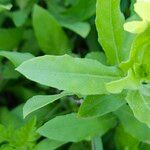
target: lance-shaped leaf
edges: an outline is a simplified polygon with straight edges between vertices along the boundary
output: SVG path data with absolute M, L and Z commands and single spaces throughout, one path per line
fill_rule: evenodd
M 77 142 L 82 140 L 86 138 L 92 137 L 98 134 L 99 135 L 101 136 L 106 133 L 109 129 L 114 127 L 116 125 L 116 121 L 114 116 L 113 115 L 109 115 L 97 118 L 86 119 L 84 118 L 77 118 L 76 114 L 67 114 L 69 115 L 59 116 L 49 121 L 39 128 L 37 132 L 44 136 L 50 138 L 48 139 L 52 139 L 60 141 L 68 141 Z
M 65 96 L 70 95 L 72 94 L 67 92 L 62 92 L 62 93 L 55 95 L 38 95 L 33 97 L 27 101 L 23 109 L 23 116 L 25 117 L 34 111 L 39 109 L 55 101 L 56 100 L 57 100 Z
M 125 105 L 115 112 L 115 113 L 118 117 L 121 122 L 122 126 L 123 125 L 125 132 L 129 133 L 131 135 L 140 141 L 146 142 L 149 143 L 150 141 L 150 128 L 146 125 L 143 123 L 142 123 L 135 118 L 132 112 L 127 105 Z
M 86 95 L 100 94 L 107 93 L 104 83 L 107 82 L 111 81 L 117 78 L 120 74 L 120 70 L 119 70 L 115 67 L 110 67 L 102 65 L 101 63 L 95 60 L 78 58 L 74 58 L 68 55 L 58 56 L 51 56 L 48 55 L 40 57 L 34 58 L 21 64 L 16 70 L 18 71 L 31 80 L 38 82 L 38 83 L 57 88 L 61 90 L 63 90 L 79 94 Z
M 96 24 L 98 33 L 98 37 L 99 41 L 103 48 L 105 52 L 108 59 L 108 62 L 113 65 L 120 63 L 124 54 L 122 52 L 122 47 L 124 39 L 125 33 L 123 27 L 124 19 L 122 14 L 120 10 L 120 0 L 97 0 L 96 15 Z
M 126 99 L 134 114 L 137 119 L 142 122 L 147 124 L 150 128 L 150 96 L 143 95 L 138 91 L 133 91 L 129 92 L 127 97 Z
M 58 22 L 56 21 L 54 17 L 45 10 L 39 6 L 35 5 L 34 7 L 33 18 L 33 25 L 35 33 L 36 36 L 38 41 L 39 45 L 43 51 L 44 53 L 49 54 L 64 54 L 69 52 L 70 48 L 69 41 L 66 34 L 65 33 Z
M 124 95 L 122 94 L 118 95 L 101 95 L 87 96 L 84 101 L 79 110 L 78 115 L 82 117 L 90 117 L 101 116 L 108 113 L 115 111 L 124 104 L 125 104 Z
M 34 57 L 32 54 L 28 53 L 22 53 L 16 52 L 4 51 L 0 51 L 0 56 L 6 57 L 8 59 L 13 63 L 15 67 L 19 66 L 21 63 Z

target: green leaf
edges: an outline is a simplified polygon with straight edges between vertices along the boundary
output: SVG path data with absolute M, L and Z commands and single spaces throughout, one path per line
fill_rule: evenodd
M 127 98 L 126 99 L 135 116 L 138 120 L 146 124 L 150 127 L 150 98 L 149 96 L 145 96 L 143 95 L 138 91 L 130 91 L 128 94 Z
M 69 148 L 69 150 L 81 150 L 86 149 L 87 150 L 91 150 L 91 146 L 89 142 L 87 141 L 88 142 L 84 142 L 72 143 L 72 144 Z
M 38 57 L 34 59 L 27 61 L 21 65 L 16 69 L 18 71 L 31 80 L 38 82 L 38 83 L 57 88 L 61 90 L 63 90 L 83 95 L 87 95 L 100 94 L 107 93 L 104 83 L 115 79 L 120 75 L 120 70 L 117 69 L 119 68 L 114 67 L 110 67 L 102 65 L 101 63 L 95 60 L 88 59 L 74 58 L 68 55 L 58 56 L 53 56 L 45 55 L 47 56 Z
M 66 142 L 52 140 L 46 139 L 44 140 L 43 140 L 39 143 L 37 145 L 34 150 L 54 150 L 59 147 L 65 144 Z
M 20 149 L 24 147 L 32 148 L 35 140 L 37 139 L 36 126 L 35 128 L 36 122 L 36 121 L 33 117 L 31 120 L 26 123 L 26 124 L 16 131 L 14 130 L 13 136 L 12 134 L 11 137 L 12 138 L 10 142 L 10 144 L 17 148 L 21 148 Z
M 6 10 L 10 10 L 12 8 L 12 4 L 10 4 L 4 5 L 0 4 L 0 13 Z
M 54 0 L 50 0 L 52 1 L 46 1 L 48 5 L 48 7 L 52 13 L 53 14 L 54 14 L 57 19 L 58 17 L 58 20 L 62 20 L 68 22 L 68 21 L 73 23 L 78 22 L 80 22 L 88 19 L 94 15 L 95 13 L 95 8 L 96 0 L 76 0 L 74 1 L 74 5 L 73 5 L 67 9 L 63 7 L 60 6 L 58 1 Z
M 88 96 L 85 98 L 83 103 L 80 107 L 78 114 L 81 117 L 90 117 L 101 116 L 108 113 L 115 111 L 124 104 L 125 104 L 124 95 L 122 94 L 118 95 L 102 95 Z
M 102 135 L 115 125 L 116 123 L 114 116 L 109 115 L 98 118 L 88 119 L 77 118 L 76 115 L 77 114 L 67 114 L 69 115 L 59 116 L 49 121 L 41 127 L 39 128 L 37 132 L 44 136 L 48 137 L 48 138 L 60 141 L 68 141 L 77 142 L 89 137 L 95 136 L 97 134 Z
M 11 28 L 9 29 L 0 29 L 0 49 L 9 50 L 16 48 L 17 48 L 18 45 L 22 37 L 23 32 L 22 29 L 18 28 Z
M 124 131 L 123 127 L 120 125 L 116 128 L 115 134 L 115 138 L 114 136 L 116 146 L 117 148 L 117 150 L 127 150 L 125 149 L 130 150 L 139 150 L 139 144 L 140 144 L 139 140 L 138 140 L 135 138 L 131 136 L 131 135 Z
M 20 11 L 16 11 L 12 13 L 12 18 L 14 22 L 14 24 L 18 27 L 22 26 L 25 22 L 28 16 L 28 13 L 27 12 L 23 10 L 18 10 Z
M 91 27 L 90 29 L 90 24 L 86 22 L 79 22 L 71 23 L 64 21 L 65 22 L 60 22 L 60 24 L 64 27 L 69 29 L 75 32 L 80 35 L 80 36 L 84 38 L 87 37 L 88 33 L 89 34 Z
M 34 57 L 34 56 L 29 53 L 24 53 L 14 52 L 4 51 L 0 51 L 0 56 L 6 57 L 7 58 L 13 63 L 15 67 L 19 66 L 21 63 Z
M 107 62 L 105 54 L 102 52 L 97 51 L 95 52 L 91 52 L 86 55 L 86 58 L 98 60 L 100 62 L 105 65 L 107 64 Z
M 101 44 L 106 54 L 108 61 L 108 63 L 112 65 L 117 64 L 118 64 L 121 62 L 124 55 L 122 51 L 122 48 L 125 35 L 123 28 L 124 19 L 122 14 L 120 10 L 120 0 L 97 0 L 96 15 L 96 23 L 98 34 L 99 43 Z
M 132 112 L 127 105 L 124 105 L 124 106 L 120 108 L 120 109 L 115 112 L 115 113 L 118 117 L 121 122 L 122 126 L 123 125 L 125 132 L 129 133 L 131 135 L 136 138 L 140 141 L 146 142 L 149 143 L 150 141 L 150 128 L 148 128 L 148 126 L 138 121 L 134 116 Z
M 40 47 L 43 51 L 44 53 L 49 54 L 62 54 L 69 53 L 70 51 L 70 46 L 68 38 L 64 31 L 62 29 L 60 25 L 55 19 L 52 15 L 42 8 L 40 6 L 36 5 L 34 6 L 33 17 L 33 25 L 36 37 L 38 41 Z
M 130 70 L 128 69 L 132 68 L 135 63 L 138 64 L 142 65 L 141 64 L 146 62 L 143 61 L 147 61 L 146 63 L 150 62 L 149 61 L 149 54 L 150 56 L 149 52 L 150 38 L 149 33 L 150 35 L 150 29 L 148 28 L 149 29 L 145 30 L 146 31 L 142 33 L 137 36 L 136 37 L 132 44 L 132 47 L 131 47 L 129 60 L 125 61 L 127 62 L 123 62 L 120 64 L 120 68 L 124 70 L 125 71 Z
M 24 118 L 28 115 L 34 111 L 39 109 L 59 99 L 65 96 L 70 95 L 72 94 L 67 92 L 62 92 L 62 93 L 55 95 L 38 95 L 33 97 L 28 100 L 24 106 L 23 110 L 23 114 Z
M 70 19 L 79 20 L 81 21 L 86 20 L 92 16 L 93 14 L 94 16 L 95 10 L 95 6 L 96 0 L 87 0 L 89 1 L 85 0 L 81 0 L 77 1 L 76 5 L 75 5 L 72 7 L 63 12 L 63 16 L 65 16 L 65 18 Z
M 135 13 L 134 9 L 134 5 L 136 1 L 137 0 L 131 0 L 130 9 L 131 15 L 134 15 Z
M 7 80 L 8 79 L 17 79 L 18 78 L 20 74 L 19 73 L 15 71 L 15 68 L 12 63 L 8 62 L 10 63 L 5 63 L 7 64 L 3 65 L 2 72 L 1 74 L 2 78 Z

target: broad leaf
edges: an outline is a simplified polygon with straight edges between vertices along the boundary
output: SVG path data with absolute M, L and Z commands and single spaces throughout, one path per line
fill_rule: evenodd
M 99 43 L 101 44 L 106 54 L 108 61 L 108 63 L 113 65 L 115 64 L 119 64 L 122 60 L 124 54 L 122 52 L 122 47 L 124 39 L 125 33 L 123 29 L 123 25 L 124 21 L 123 15 L 121 14 L 120 7 L 120 0 L 97 0 L 96 15 L 96 23 L 98 34 Z
M 115 111 L 124 104 L 125 104 L 124 95 L 122 94 L 118 95 L 103 95 L 87 96 L 84 100 L 84 101 L 79 110 L 78 115 L 82 117 L 90 117 L 101 116 L 108 113 Z
M 52 15 L 42 8 L 40 6 L 36 5 L 34 6 L 33 17 L 33 25 L 36 37 L 38 41 L 40 47 L 43 51 L 44 53 L 49 54 L 62 54 L 69 53 L 70 51 L 70 47 L 69 40 L 67 36 L 63 30 L 60 25 L 55 19 Z
M 109 129 L 113 127 L 116 123 L 114 116 L 109 115 L 98 118 L 90 119 L 86 119 L 78 118 L 77 119 L 76 114 L 67 114 L 69 115 L 59 116 L 49 121 L 41 127 L 39 128 L 37 132 L 44 136 L 49 138 L 52 139 L 60 141 L 68 141 L 77 142 L 82 140 L 86 138 L 95 136 L 97 134 L 101 135 L 105 134 L 108 130 Z
M 62 93 L 55 95 L 38 95 L 33 97 L 28 100 L 24 106 L 23 111 L 23 116 L 25 117 L 36 110 L 37 110 L 57 100 L 65 96 L 70 95 L 72 94 L 67 92 L 62 92 Z
M 21 63 L 34 57 L 32 54 L 28 53 L 22 53 L 16 52 L 4 51 L 0 51 L 0 56 L 6 57 L 7 58 L 13 63 L 15 67 L 19 66 Z
M 16 69 L 18 71 L 31 80 L 38 82 L 38 83 L 57 88 L 61 90 L 63 90 L 67 91 L 84 95 L 88 95 L 99 94 L 107 93 L 104 83 L 115 79 L 119 77 L 120 73 L 120 69 L 119 71 L 118 68 L 114 67 L 110 67 L 102 65 L 101 63 L 95 60 L 88 59 L 74 58 L 68 55 L 58 56 L 53 56 L 45 55 L 47 56 L 38 57 L 31 60 L 27 61 L 21 65 Z
M 142 122 L 147 124 L 150 128 L 150 97 L 145 95 L 143 95 L 138 91 L 132 91 L 130 92 L 129 92 L 127 97 L 126 99 L 134 114 L 137 119 Z

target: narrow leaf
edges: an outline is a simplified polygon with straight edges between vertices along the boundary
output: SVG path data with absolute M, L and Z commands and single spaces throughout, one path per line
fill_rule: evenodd
M 122 52 L 122 47 L 124 39 L 125 33 L 123 29 L 124 18 L 120 10 L 120 0 L 97 0 L 96 13 L 96 23 L 98 34 L 99 43 L 101 44 L 105 52 L 109 63 L 113 65 L 120 63 L 124 54 Z
M 24 106 L 23 111 L 23 116 L 25 117 L 36 110 L 37 110 L 57 100 L 65 96 L 70 95 L 72 94 L 67 92 L 62 92 L 62 93 L 55 95 L 38 95 L 33 97 L 28 100 Z

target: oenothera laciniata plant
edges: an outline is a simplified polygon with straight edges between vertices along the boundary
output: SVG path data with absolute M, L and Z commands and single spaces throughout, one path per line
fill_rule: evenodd
M 145 0 L 137 1 L 134 6 L 134 10 L 140 18 L 140 20 L 135 21 L 133 16 L 125 23 L 124 17 L 120 10 L 120 0 L 97 0 L 96 11 L 96 26 L 98 34 L 98 41 L 102 46 L 107 58 L 107 65 L 102 64 L 102 62 L 92 59 L 73 57 L 69 55 L 63 55 L 59 56 L 49 55 L 31 58 L 31 54 L 24 54 L 5 52 L 0 52 L 0 54 L 8 58 L 17 66 L 16 70 L 22 74 L 27 78 L 38 83 L 48 86 L 56 88 L 63 91 L 62 93 L 55 95 L 41 95 L 35 96 L 28 100 L 24 106 L 23 113 L 25 117 L 34 111 L 47 105 L 65 96 L 76 94 L 84 99 L 84 100 L 77 113 L 75 113 L 57 117 L 49 121 L 38 129 L 38 133 L 48 138 L 60 141 L 71 141 L 75 142 L 96 136 L 97 135 L 101 137 L 108 129 L 116 127 L 116 117 L 118 117 L 122 126 L 127 133 L 139 141 L 150 143 L 150 63 L 150 24 L 149 26 L 150 16 L 149 12 L 150 8 L 150 2 Z M 48 13 L 41 8 L 36 6 L 36 13 Z M 39 32 L 37 26 L 35 32 Z M 33 26 L 36 26 L 35 21 Z

